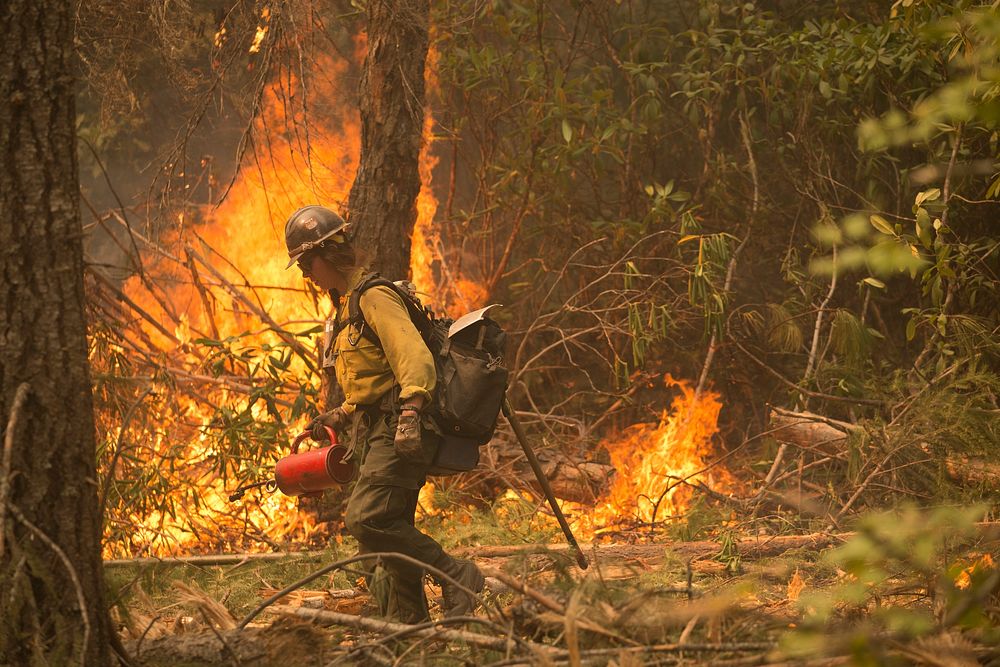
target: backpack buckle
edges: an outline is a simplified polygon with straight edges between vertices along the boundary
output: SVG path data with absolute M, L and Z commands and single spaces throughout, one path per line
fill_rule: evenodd
M 353 347 L 357 347 L 364 330 L 366 322 L 362 321 L 361 325 L 358 327 L 356 336 L 352 334 L 349 330 L 347 338 L 349 344 Z

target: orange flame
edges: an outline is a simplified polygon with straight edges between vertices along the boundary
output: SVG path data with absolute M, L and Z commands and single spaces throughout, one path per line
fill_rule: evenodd
M 593 535 L 598 529 L 629 521 L 638 524 L 651 524 L 682 515 L 689 506 L 692 495 L 692 486 L 703 483 L 716 490 L 718 486 L 731 486 L 732 478 L 724 468 L 707 464 L 713 453 L 712 439 L 718 432 L 717 421 L 721 406 L 719 394 L 705 390 L 699 397 L 689 384 L 666 375 L 665 383 L 680 390 L 669 411 L 664 410 L 658 424 L 638 424 L 628 427 L 620 438 L 604 443 L 616 472 L 611 488 L 592 510 L 580 511 L 576 520 L 576 529 L 584 535 Z
M 316 202 L 337 209 L 346 200 L 357 169 L 361 126 L 356 111 L 342 104 L 342 90 L 352 84 L 345 78 L 347 63 L 320 59 L 307 86 L 290 73 L 266 89 L 255 127 L 255 138 L 247 160 L 220 206 L 191 207 L 178 215 L 176 227 L 159 241 L 168 250 L 155 257 L 143 257 L 145 276 L 129 278 L 123 291 L 164 328 L 142 321 L 142 334 L 154 347 L 201 378 L 211 375 L 204 358 L 189 343 L 200 337 L 225 341 L 227 337 L 239 337 L 236 345 L 261 349 L 282 344 L 273 326 L 302 331 L 321 322 L 327 314 L 328 302 L 305 284 L 298 270 L 284 270 L 283 222 L 298 207 Z M 309 515 L 298 510 L 295 498 L 250 491 L 240 506 L 229 502 L 224 474 L 205 463 L 222 446 L 206 434 L 216 406 L 240 410 L 249 405 L 247 395 L 222 384 L 196 400 L 178 394 L 161 406 L 157 436 L 148 446 L 150 459 L 183 461 L 186 466 L 203 466 L 188 475 L 188 480 L 197 478 L 197 495 L 177 513 L 139 510 L 118 519 L 130 526 L 130 545 L 105 544 L 108 557 L 136 549 L 159 556 L 197 548 L 237 548 L 256 551 L 286 540 L 307 541 L 318 529 Z M 434 273 L 446 273 L 439 235 L 434 219 L 438 205 L 430 185 L 437 159 L 431 154 L 433 120 L 427 113 L 420 162 L 421 189 L 417 201 L 418 217 L 413 235 L 412 278 L 432 306 L 447 311 L 449 294 L 460 294 L 462 311 L 479 305 L 475 284 L 454 276 L 452 290 L 441 290 Z M 293 354 L 288 369 L 301 378 L 309 377 L 305 362 Z M 264 11 L 252 49 L 258 48 L 266 36 L 270 15 Z M 436 51 L 428 54 L 428 90 L 435 90 Z M 357 60 L 363 59 L 367 42 L 362 35 L 357 41 Z M 252 410 L 255 418 L 268 419 L 257 403 Z M 257 537 L 247 537 L 247 526 L 253 527 Z

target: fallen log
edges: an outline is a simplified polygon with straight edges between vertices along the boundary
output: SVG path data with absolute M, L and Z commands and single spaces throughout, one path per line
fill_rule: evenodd
M 706 540 L 686 542 L 667 542 L 643 544 L 617 544 L 581 545 L 598 562 L 616 559 L 646 559 L 664 555 L 668 552 L 684 558 L 695 560 L 716 556 L 721 550 L 720 542 Z M 836 546 L 855 536 L 854 532 L 827 533 L 822 532 L 803 535 L 760 535 L 743 537 L 734 540 L 733 545 L 742 558 L 765 558 L 779 555 L 790 550 L 803 548 L 820 550 Z M 528 555 L 554 555 L 572 557 L 567 544 L 551 545 L 495 546 L 468 547 L 455 550 L 455 554 L 479 559 L 506 558 Z M 991 540 L 1000 540 L 1000 522 L 981 522 L 976 524 L 976 539 Z
M 334 557 L 329 552 L 319 551 L 253 554 L 249 553 L 207 555 L 186 557 L 122 559 L 104 561 L 104 565 L 110 567 L 133 565 L 141 566 L 154 565 L 179 565 L 212 566 L 239 564 L 245 562 L 266 562 L 290 559 L 315 561 Z M 668 551 L 690 558 L 696 559 L 717 554 L 720 548 L 719 542 L 709 541 L 667 543 L 580 545 L 599 560 L 630 558 L 646 558 L 663 555 Z M 772 536 L 757 536 L 737 540 L 736 545 L 746 557 L 762 557 L 780 554 L 784 551 L 807 546 L 820 548 L 841 542 L 849 538 L 853 533 L 830 534 L 819 533 L 808 535 Z M 546 545 L 508 545 L 465 547 L 454 550 L 457 555 L 476 558 L 507 558 L 526 555 L 562 554 L 568 552 L 569 546 L 565 544 Z
M 795 412 L 772 406 L 769 421 L 769 434 L 779 442 L 792 445 L 800 449 L 811 451 L 838 458 L 843 458 L 848 439 L 852 433 L 862 432 L 860 426 L 834 420 L 810 412 Z
M 769 434 L 779 442 L 807 451 L 838 459 L 844 461 L 848 439 L 853 435 L 864 433 L 861 426 L 833 419 L 809 412 L 796 412 L 772 406 L 769 417 Z M 1000 485 L 1000 464 L 979 457 L 952 453 L 942 459 L 950 479 L 957 483 L 990 484 Z
M 245 562 L 257 562 L 278 561 L 292 559 L 314 561 L 333 557 L 332 553 L 325 551 L 303 551 L 301 552 L 254 553 L 243 553 L 200 555 L 184 557 L 146 557 L 130 559 L 114 559 L 106 560 L 102 563 L 108 567 L 128 566 L 177 565 L 211 566 L 239 564 Z
M 668 552 L 684 558 L 695 560 L 717 555 L 721 549 L 720 542 L 706 540 L 689 542 L 667 542 L 643 544 L 619 544 L 581 545 L 597 562 L 632 558 L 647 559 L 666 555 Z M 841 543 L 853 536 L 852 532 L 835 534 L 821 533 L 802 535 L 758 535 L 735 540 L 734 546 L 743 558 L 760 558 L 778 555 L 792 549 L 805 548 L 821 550 Z M 454 550 L 457 555 L 479 559 L 498 558 L 546 554 L 571 557 L 568 545 L 562 544 L 553 545 L 493 546 L 469 547 Z
M 559 452 L 539 449 L 537 453 L 544 474 L 557 498 L 583 504 L 592 504 L 606 492 L 615 473 L 613 466 L 591 461 L 575 461 Z M 516 442 L 497 437 L 481 449 L 481 472 L 488 476 L 494 475 L 502 482 L 503 478 L 513 477 L 521 480 L 540 495 L 541 491 L 521 448 Z

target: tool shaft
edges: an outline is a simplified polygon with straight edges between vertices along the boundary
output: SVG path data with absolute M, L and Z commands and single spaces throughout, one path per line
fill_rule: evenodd
M 538 459 L 528 442 L 527 437 L 506 396 L 501 406 L 503 413 L 513 430 L 552 510 L 570 546 L 575 550 L 577 563 L 581 569 L 587 569 L 589 563 L 573 534 L 569 525 L 557 502 L 549 482 L 545 476 Z

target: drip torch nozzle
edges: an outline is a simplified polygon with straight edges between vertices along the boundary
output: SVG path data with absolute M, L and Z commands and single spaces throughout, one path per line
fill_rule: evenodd
M 248 484 L 237 488 L 229 497 L 229 501 L 232 502 L 242 499 L 246 492 L 254 488 L 264 487 L 267 492 L 272 492 L 277 489 L 277 485 L 274 479 Z

